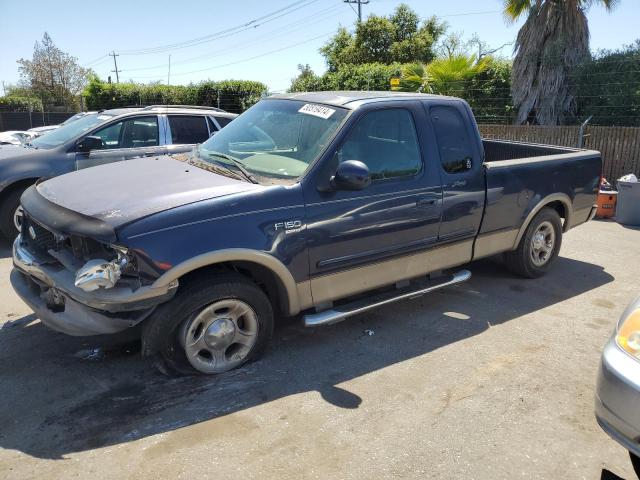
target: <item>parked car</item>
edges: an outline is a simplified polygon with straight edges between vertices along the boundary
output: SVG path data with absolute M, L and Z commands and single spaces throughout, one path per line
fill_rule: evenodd
M 34 132 L 40 134 L 56 129 L 63 125 L 65 125 L 83 117 L 86 115 L 98 113 L 93 111 L 87 112 L 79 112 L 73 115 L 63 122 L 59 124 L 36 127 L 31 128 L 27 131 Z
M 496 140 L 482 140 L 469 106 L 463 100 L 432 95 L 385 92 L 321 92 L 275 96 L 262 100 L 190 154 L 148 158 L 132 163 L 107 165 L 58 177 L 29 188 L 22 198 L 25 215 L 22 232 L 14 244 L 11 280 L 15 290 L 47 326 L 70 335 L 110 334 L 140 328 L 144 355 L 159 353 L 175 370 L 221 373 L 260 356 L 269 341 L 276 316 L 302 315 L 305 326 L 327 325 L 390 302 L 414 297 L 470 278 L 467 270 L 449 270 L 479 258 L 504 253 L 509 269 L 531 279 L 547 273 L 557 257 L 564 232 L 593 218 L 601 170 L 599 152 Z
M 23 192 L 37 181 L 92 166 L 140 157 L 187 151 L 196 144 L 204 141 L 237 116 L 212 107 L 164 106 L 151 106 L 143 108 L 127 108 L 102 111 L 85 115 L 26 143 L 22 149 L 0 150 L 0 232 L 12 240 L 19 233 L 22 217 L 19 200 Z
M 26 142 L 28 142 L 38 136 L 38 134 L 33 132 L 25 131 L 12 130 L 8 131 L 0 132 L 0 145 L 21 145 Z
M 597 378 L 595 401 L 595 415 L 600 426 L 612 438 L 629 451 L 634 470 L 640 478 L 640 321 L 640 295 L 626 309 L 620 318 L 613 334 L 603 349 L 600 366 Z
M 29 132 L 35 133 L 40 135 L 45 133 L 49 131 L 57 129 L 62 124 L 57 124 L 53 125 L 47 125 L 38 127 L 34 127 L 27 130 Z

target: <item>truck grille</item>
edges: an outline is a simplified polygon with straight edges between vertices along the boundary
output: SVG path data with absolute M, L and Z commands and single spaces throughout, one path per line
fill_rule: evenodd
M 55 249 L 56 245 L 56 242 L 54 234 L 41 225 L 31 219 L 25 215 L 23 220 L 22 237 L 24 242 L 33 250 L 43 252 L 48 252 L 49 249 Z

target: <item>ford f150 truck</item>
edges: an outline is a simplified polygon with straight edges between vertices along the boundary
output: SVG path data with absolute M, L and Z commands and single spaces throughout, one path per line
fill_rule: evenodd
M 389 302 L 417 296 L 470 278 L 469 271 L 452 269 L 484 257 L 503 253 L 508 268 L 530 279 L 546 273 L 558 255 L 563 233 L 592 218 L 601 171 L 599 152 L 493 140 L 482 140 L 469 106 L 463 100 L 432 95 L 379 92 L 322 92 L 272 96 L 264 99 L 189 154 L 145 158 L 128 165 L 115 163 L 67 174 L 30 187 L 21 198 L 25 217 L 21 234 L 14 243 L 12 281 L 15 290 L 47 326 L 70 335 L 94 335 L 139 330 L 144 355 L 158 354 L 177 371 L 193 370 L 207 374 L 225 372 L 261 355 L 271 336 L 275 317 L 300 315 L 307 327 L 326 325 Z

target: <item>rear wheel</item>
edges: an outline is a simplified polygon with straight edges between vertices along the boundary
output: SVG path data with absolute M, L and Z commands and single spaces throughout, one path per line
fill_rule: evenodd
M 259 357 L 264 351 L 271 337 L 273 329 L 273 310 L 268 298 L 262 289 L 248 279 L 239 275 L 224 275 L 213 281 L 205 277 L 197 278 L 181 290 L 172 301 L 162 305 L 143 328 L 143 355 L 158 351 L 170 369 L 180 373 L 219 374 L 238 367 Z
M 0 211 L 0 231 L 7 239 L 12 241 L 20 232 L 22 223 L 23 213 L 22 207 L 20 205 L 20 198 L 25 189 L 23 188 L 16 188 L 10 192 L 1 200 Z
M 560 217 L 556 211 L 550 208 L 543 208 L 531 221 L 516 250 L 504 253 L 506 266 L 516 274 L 529 278 L 536 278 L 542 276 L 548 271 L 558 255 L 562 241 L 562 225 Z

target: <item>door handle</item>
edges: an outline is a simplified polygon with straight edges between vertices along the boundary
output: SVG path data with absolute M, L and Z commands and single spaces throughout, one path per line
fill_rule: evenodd
M 417 199 L 416 204 L 418 208 L 427 208 L 435 205 L 437 201 L 437 198 L 433 197 L 422 197 Z

